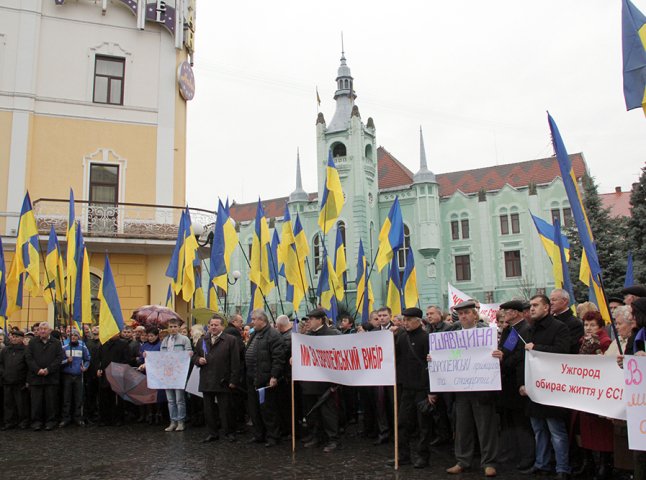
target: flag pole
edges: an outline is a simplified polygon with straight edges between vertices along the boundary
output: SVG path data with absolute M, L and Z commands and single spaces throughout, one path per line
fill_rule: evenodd
M 367 285 L 368 283 L 379 251 L 379 245 L 372 261 L 366 280 Z M 367 288 L 364 288 L 364 289 L 360 298 L 359 303 L 358 301 L 356 305 L 361 305 L 363 301 L 364 296 L 366 292 Z M 359 308 L 358 306 L 357 307 L 353 317 L 353 321 L 356 322 L 356 318 Z
M 601 274 L 598 275 L 599 284 L 601 291 L 603 295 L 605 304 L 609 315 L 611 327 L 614 334 L 618 349 L 618 352 L 621 356 L 624 353 L 621 345 L 619 335 L 616 327 L 616 323 L 613 314 L 611 310 L 608 306 L 608 300 L 603 283 L 603 279 Z M 594 279 L 590 280 L 594 282 Z
M 46 278 L 48 287 L 51 283 L 49 276 L 49 273 L 47 269 L 45 257 L 43 253 L 40 245 L 40 241 L 38 241 L 38 247 L 40 255 L 42 259 Z M 57 305 L 56 297 L 57 299 L 56 290 L 56 281 L 54 284 L 54 288 L 52 296 L 52 301 L 54 305 L 54 328 L 58 327 L 57 326 L 57 314 L 56 316 L 57 310 Z M 51 293 L 51 288 L 50 291 Z M 0 302 L 1 304 L 1 299 Z M 6 332 L 6 327 L 5 330 Z
M 264 302 L 266 308 L 270 315 L 272 319 L 272 323 L 275 319 L 273 313 L 270 308 L 265 295 L 261 287 L 257 286 L 258 290 L 259 290 Z M 242 245 L 240 241 L 238 241 L 238 244 L 243 254 L 245 260 L 250 269 L 251 267 L 250 262 Z
M 272 263 L 272 269 L 273 267 L 276 274 L 276 278 L 275 282 L 278 293 L 279 301 L 281 306 L 281 310 L 284 315 L 285 313 L 284 306 L 283 304 L 282 297 L 279 284 L 278 263 L 274 259 L 272 250 L 271 245 L 268 249 L 270 258 Z
M 394 469 L 397 470 L 399 469 L 399 449 L 398 414 L 398 395 L 396 375 L 396 370 L 395 373 L 395 381 L 393 387 L 393 406 L 394 410 L 393 414 L 394 430 L 394 444 L 395 456 Z M 396 365 L 396 353 L 394 348 L 393 350 L 394 360 Z M 394 338 L 394 334 L 392 335 L 393 341 L 393 347 L 395 342 Z
M 299 277 L 300 275 L 303 290 L 306 300 L 306 304 L 308 300 L 308 292 L 305 286 L 305 282 L 298 252 L 298 249 L 294 245 L 294 250 L 296 255 L 298 267 L 299 269 Z M 298 307 L 300 306 L 294 306 L 295 313 L 297 313 Z
M 311 270 L 310 264 L 308 255 L 305 259 L 305 264 L 306 264 L 309 277 L 310 281 L 311 286 L 312 284 L 312 290 L 314 287 L 313 276 Z M 317 305 L 313 301 L 312 303 L 315 309 Z M 309 288 L 307 294 L 309 296 L 308 293 L 309 295 Z M 309 298 L 310 300 L 311 302 L 311 298 Z
M 295 453 L 296 446 L 295 429 L 296 431 L 295 424 L 295 408 L 294 381 L 292 378 L 291 383 L 291 424 L 292 446 L 292 453 Z
M 29 291 L 28 293 L 28 297 L 27 316 L 27 331 L 29 328 L 30 308 L 31 295 L 31 291 Z

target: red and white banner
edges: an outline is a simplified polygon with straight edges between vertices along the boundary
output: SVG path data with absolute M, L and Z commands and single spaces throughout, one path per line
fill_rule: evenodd
M 395 385 L 395 362 L 393 333 L 389 331 L 377 331 L 373 332 L 345 335 L 323 336 L 311 336 L 292 333 L 292 376 L 294 380 L 324 382 L 329 382 L 351 386 L 362 386 Z
M 624 359 L 624 372 L 625 394 L 626 399 L 629 448 L 632 450 L 637 450 L 646 451 L 646 357 L 640 356 L 626 356 Z
M 448 308 L 450 309 L 456 305 L 473 297 L 466 294 L 448 283 Z M 500 303 L 485 304 L 480 303 L 480 308 L 479 312 L 483 317 L 487 318 L 490 324 L 497 325 L 496 313 L 500 310 Z
M 525 387 L 530 398 L 537 403 L 568 408 L 617 419 L 626 419 L 626 400 L 624 396 L 624 374 L 617 364 L 615 356 L 558 354 L 534 351 L 527 351 L 525 359 Z

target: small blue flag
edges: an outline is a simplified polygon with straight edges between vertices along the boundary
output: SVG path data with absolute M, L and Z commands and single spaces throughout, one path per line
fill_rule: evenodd
M 518 343 L 520 337 L 517 331 L 512 327 L 510 327 L 511 329 L 510 333 L 503 345 L 503 348 L 512 351 L 515 349 Z
M 257 390 L 259 398 L 259 403 L 260 405 L 264 404 L 265 400 L 265 396 L 266 390 L 268 387 L 264 387 L 257 389 Z

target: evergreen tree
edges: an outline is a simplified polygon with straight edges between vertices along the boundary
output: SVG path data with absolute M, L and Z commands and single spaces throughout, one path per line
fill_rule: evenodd
M 605 290 L 608 296 L 618 293 L 623 286 L 625 275 L 628 246 L 626 241 L 627 227 L 627 219 L 622 217 L 616 218 L 611 217 L 609 209 L 603 207 L 596 183 L 593 178 L 584 175 L 582 179 L 583 189 L 583 202 L 596 246 L 597 253 L 602 270 Z M 569 269 L 577 302 L 588 301 L 589 288 L 579 280 L 580 265 L 582 248 L 576 225 L 571 225 L 565 230 L 571 245 L 570 253 L 571 257 L 569 264 Z
M 629 247 L 633 254 L 634 268 L 634 278 L 636 283 L 644 284 L 646 280 L 646 165 L 642 170 L 639 183 L 635 185 L 632 191 L 630 199 L 631 209 L 631 216 L 628 222 L 628 241 Z

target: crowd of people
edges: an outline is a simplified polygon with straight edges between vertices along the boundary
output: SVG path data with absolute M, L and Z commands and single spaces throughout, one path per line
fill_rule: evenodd
M 179 320 L 170 320 L 166 329 L 126 326 L 120 334 L 101 345 L 97 326 L 86 326 L 83 332 L 67 328 L 54 329 L 45 321 L 25 331 L 13 327 L 0 338 L 0 380 L 2 384 L 2 429 L 52 430 L 56 428 L 117 425 L 138 422 L 165 426 L 166 432 L 181 432 L 187 427 L 207 426 L 203 442 L 239 441 L 251 426 L 251 436 L 245 440 L 270 448 L 290 437 L 294 424 L 296 436 L 304 448 L 321 448 L 328 454 L 338 449 L 349 425 L 356 425 L 357 433 L 377 445 L 394 441 L 394 401 L 398 402 L 399 464 L 425 468 L 431 459 L 431 447 L 452 443 L 456 461 L 446 472 L 456 475 L 474 467 L 474 459 L 478 454 L 485 477 L 496 476 L 498 463 L 514 463 L 520 474 L 605 479 L 622 477 L 646 480 L 646 452 L 630 452 L 627 446 L 625 422 L 533 402 L 527 395 L 524 380 L 525 350 L 584 355 L 614 355 L 621 367 L 624 354 L 644 355 L 644 342 L 638 334 L 646 325 L 646 287 L 633 285 L 609 301 L 617 329 L 605 324 L 594 304 L 581 304 L 575 316 L 567 291 L 559 289 L 526 301 L 512 300 L 502 304 L 497 319 L 499 338 L 493 356 L 500 360 L 502 391 L 462 392 L 431 392 L 429 386 L 429 333 L 491 326 L 479 313 L 479 304 L 473 299 L 456 305 L 449 314 L 432 305 L 424 312 L 410 307 L 394 318 L 387 306 L 371 313 L 367 323 L 357 325 L 351 315 L 342 314 L 333 323 L 322 309 L 316 309 L 298 321 L 281 314 L 274 322 L 263 309 L 252 311 L 247 326 L 238 313 L 228 319 L 216 313 L 206 326 L 193 325 L 190 329 Z M 291 335 L 294 331 L 313 336 L 368 334 L 375 330 L 392 330 L 395 340 L 397 390 L 390 386 L 350 387 L 321 382 L 295 382 L 292 396 L 291 363 Z M 156 404 L 134 405 L 115 394 L 106 378 L 106 370 L 112 362 L 130 365 L 145 373 L 147 353 L 159 351 L 189 351 L 192 369 L 198 367 L 201 398 L 181 390 L 158 391 Z M 522 341 L 508 342 L 513 330 Z

